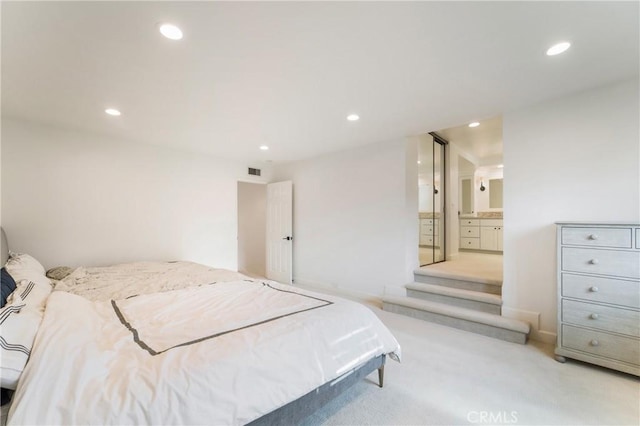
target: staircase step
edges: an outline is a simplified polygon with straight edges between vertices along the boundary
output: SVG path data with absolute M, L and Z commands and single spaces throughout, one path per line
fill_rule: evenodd
M 405 285 L 407 296 L 450 305 L 498 315 L 501 314 L 502 299 L 499 295 L 449 287 L 438 285 L 415 282 Z
M 490 337 L 521 344 L 525 344 L 530 330 L 529 324 L 521 321 L 487 313 L 445 304 L 408 297 L 401 297 L 383 296 L 383 310 L 401 314 L 447 326 L 484 335 Z
M 416 282 L 432 284 L 473 291 L 501 295 L 502 281 L 474 276 L 458 274 L 454 274 L 426 268 L 421 268 L 414 271 L 414 278 Z

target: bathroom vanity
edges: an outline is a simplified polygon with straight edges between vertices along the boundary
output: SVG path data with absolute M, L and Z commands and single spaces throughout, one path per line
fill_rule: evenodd
M 459 246 L 460 250 L 497 252 L 501 253 L 503 250 L 503 219 L 496 214 L 491 217 L 463 217 L 459 218 L 460 242 Z

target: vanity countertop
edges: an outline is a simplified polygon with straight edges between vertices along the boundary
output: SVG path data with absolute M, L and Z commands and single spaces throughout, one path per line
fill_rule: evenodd
M 440 213 L 438 212 L 419 212 L 419 219 L 431 219 L 436 218 L 436 219 L 440 217 Z
M 468 219 L 472 218 L 479 219 L 503 219 L 503 212 L 494 212 L 489 211 L 485 212 L 480 212 L 473 214 L 463 214 L 459 215 L 459 218 L 463 219 L 467 218 Z

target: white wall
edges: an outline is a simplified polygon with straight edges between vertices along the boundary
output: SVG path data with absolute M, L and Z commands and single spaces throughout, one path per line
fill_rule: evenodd
M 556 221 L 640 221 L 640 126 L 639 89 L 637 80 L 597 89 L 537 105 L 504 115 L 504 259 L 504 279 L 503 296 L 506 315 L 531 320 L 536 328 L 534 337 L 554 342 L 556 329 Z
M 293 180 L 294 208 L 293 274 L 295 283 L 318 286 L 334 287 L 348 292 L 382 296 L 386 289 L 392 293 L 411 280 L 411 273 L 418 263 L 417 145 L 413 143 L 402 140 L 376 144 L 293 163 L 275 170 L 275 180 Z
M 446 235 L 446 255 L 447 259 L 453 259 L 458 255 L 459 249 L 459 210 L 461 209 L 460 202 L 460 186 L 459 182 L 460 168 L 459 160 L 460 156 L 458 148 L 450 143 L 447 148 L 447 159 L 446 159 L 448 170 L 446 185 L 446 197 L 447 201 L 446 208 L 446 213 L 448 228 Z
M 266 277 L 266 200 L 267 196 L 266 185 L 246 182 L 238 182 L 238 270 L 242 272 L 246 272 Z
M 237 269 L 237 180 L 246 175 L 246 165 L 166 148 L 130 143 L 105 137 L 2 118 L 2 226 L 6 229 L 11 249 L 32 254 L 48 268 L 57 265 L 101 265 L 124 261 L 184 259 L 224 268 Z

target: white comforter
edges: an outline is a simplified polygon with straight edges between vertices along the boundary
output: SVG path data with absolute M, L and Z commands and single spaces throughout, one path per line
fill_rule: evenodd
M 121 264 L 103 267 L 78 267 L 68 276 L 62 280 L 56 282 L 55 290 L 73 293 L 95 301 L 99 300 L 120 299 L 136 295 L 172 290 L 218 282 L 225 282 L 241 280 L 247 278 L 245 275 L 230 270 L 213 268 L 203 265 L 185 261 L 163 262 L 150 262 L 146 261 Z
M 387 329 L 369 309 L 357 303 L 300 290 L 268 281 L 245 280 L 196 287 L 111 301 L 94 302 L 65 292 L 54 292 L 50 298 L 30 359 L 18 384 L 9 416 L 9 424 L 198 424 L 223 425 L 247 423 L 303 395 L 380 354 L 400 355 L 399 345 Z

